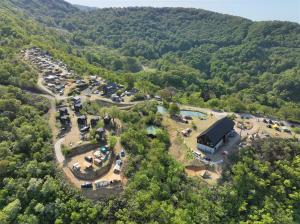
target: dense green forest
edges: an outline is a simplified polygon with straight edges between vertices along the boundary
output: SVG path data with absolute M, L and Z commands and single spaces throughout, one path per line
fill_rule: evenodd
M 47 26 L 54 27 L 59 34 L 64 33 L 68 40 L 68 46 L 67 53 L 86 60 L 90 64 L 104 68 L 118 75 L 113 77 L 121 82 L 126 82 L 126 77 L 130 76 L 137 82 L 144 81 L 145 94 L 164 89 L 164 92 L 169 92 L 171 88 L 176 89 L 171 100 L 179 102 L 218 109 L 224 109 L 239 112 L 248 112 L 272 115 L 293 121 L 300 121 L 299 103 L 300 69 L 300 25 L 295 23 L 274 21 L 270 22 L 253 22 L 244 18 L 230 16 L 197 9 L 171 8 L 120 8 L 81 10 L 62 1 L 43 1 L 43 5 L 39 0 L 19 1 L 12 1 L 25 16 L 32 16 L 38 21 Z
M 252 147 L 245 148 L 232 158 L 232 165 L 227 168 L 219 185 L 211 187 L 200 181 L 186 177 L 183 166 L 172 159 L 168 153 L 169 138 L 163 128 L 156 139 L 150 141 L 142 130 L 149 122 L 160 126 L 160 117 L 156 113 L 156 107 L 150 104 L 137 106 L 130 112 L 125 111 L 117 113 L 125 128 L 120 140 L 130 155 L 126 175 L 129 179 L 125 192 L 118 197 L 95 202 L 84 198 L 64 181 L 54 162 L 50 130 L 47 124 L 47 112 L 49 103 L 45 98 L 30 94 L 24 90 L 35 88 L 37 73 L 21 59 L 20 51 L 26 47 L 37 46 L 49 51 L 57 58 L 61 59 L 80 74 L 97 74 L 109 79 L 129 84 L 133 81 L 145 94 L 157 92 L 166 99 L 184 103 L 238 111 L 260 112 L 280 116 L 293 120 L 300 120 L 299 99 L 300 84 L 299 65 L 300 28 L 298 24 L 279 22 L 254 22 L 240 18 L 222 15 L 201 10 L 187 9 L 154 9 L 150 8 L 104 9 L 87 12 L 78 9 L 62 1 L 46 0 L 5 0 L 0 2 L 0 204 L 0 223 L 149 223 L 296 223 L 300 222 L 300 143 L 295 139 L 284 140 L 274 139 L 265 140 Z M 144 115 L 142 120 L 139 115 L 141 111 Z M 143 66 L 150 69 L 142 70 Z

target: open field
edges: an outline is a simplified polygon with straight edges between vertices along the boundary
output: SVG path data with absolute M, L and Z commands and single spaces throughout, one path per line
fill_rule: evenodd
M 213 172 L 204 168 L 199 167 L 195 166 L 187 166 L 185 169 L 186 172 L 188 176 L 193 177 L 201 178 L 203 180 L 209 184 L 212 185 L 216 184 L 218 179 L 221 177 L 221 173 L 219 172 Z

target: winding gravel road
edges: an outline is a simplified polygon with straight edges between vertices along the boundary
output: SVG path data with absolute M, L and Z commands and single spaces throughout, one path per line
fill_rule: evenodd
M 64 138 L 60 138 L 62 139 L 57 140 L 54 145 L 55 153 L 57 161 L 61 164 L 63 164 L 65 159 L 65 158 L 62 152 L 61 147 L 62 144 L 64 140 Z

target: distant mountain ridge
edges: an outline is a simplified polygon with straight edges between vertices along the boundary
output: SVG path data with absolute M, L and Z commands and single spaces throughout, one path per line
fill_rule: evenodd
M 82 5 L 74 4 L 72 5 L 79 9 L 83 11 L 89 11 L 96 10 L 99 8 L 95 7 L 86 6 Z

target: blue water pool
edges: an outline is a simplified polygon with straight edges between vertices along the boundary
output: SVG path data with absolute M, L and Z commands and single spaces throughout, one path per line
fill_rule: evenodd
M 199 117 L 203 117 L 207 115 L 203 113 L 198 111 L 186 110 L 182 110 L 181 109 L 180 114 L 184 116 Z
M 157 106 L 157 111 L 162 114 L 166 113 L 167 111 L 168 110 L 164 107 L 160 105 Z
M 199 117 L 205 117 L 206 115 L 207 114 L 198 111 L 186 110 L 182 110 L 181 109 L 180 114 L 184 116 Z M 160 105 L 157 106 L 157 111 L 162 114 L 166 113 L 169 111 L 166 108 Z

